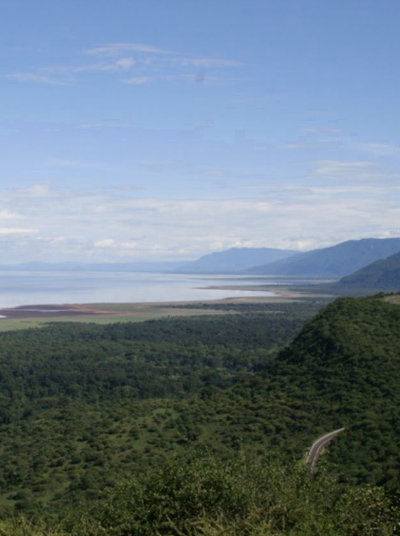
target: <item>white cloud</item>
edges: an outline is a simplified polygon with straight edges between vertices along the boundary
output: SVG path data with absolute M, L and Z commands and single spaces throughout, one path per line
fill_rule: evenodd
M 394 158 L 398 159 L 400 156 L 400 147 L 399 143 L 374 141 L 359 141 L 355 138 L 338 129 L 315 127 L 304 129 L 302 136 L 292 141 L 282 144 L 281 147 L 289 149 L 317 149 L 330 150 L 334 149 L 347 152 L 350 154 L 356 154 L 359 156 L 361 152 L 368 157 L 378 160 Z M 335 163 L 344 165 L 353 165 L 367 164 L 368 162 L 325 161 Z
M 309 135 L 315 136 L 319 136 L 328 137 L 335 136 L 335 137 L 339 135 L 344 134 L 344 131 L 340 129 L 328 127 L 315 126 L 304 128 L 304 132 Z
M 152 81 L 152 78 L 151 78 L 147 76 L 142 76 L 140 77 L 131 77 L 127 79 L 123 79 L 123 82 L 127 84 L 136 85 L 143 85 L 148 83 Z
M 152 54 L 171 54 L 171 52 L 160 48 L 149 45 L 137 43 L 112 43 L 102 46 L 94 47 L 86 50 L 85 53 L 91 55 L 114 56 L 120 55 L 129 52 L 140 52 Z
M 365 152 L 377 157 L 385 157 L 400 156 L 400 146 L 393 144 L 389 143 L 369 142 L 365 142 L 363 143 L 355 143 L 354 148 Z
M 140 241 L 136 240 L 128 240 L 121 243 L 121 248 L 125 250 L 131 251 L 140 249 Z
M 173 61 L 177 62 L 184 66 L 188 66 L 203 67 L 205 68 L 210 67 L 236 67 L 242 65 L 241 63 L 233 60 L 229 60 L 218 58 L 202 57 L 204 58 L 178 58 L 173 58 Z
M 133 58 L 121 58 L 117 60 L 109 63 L 98 63 L 86 65 L 76 66 L 55 67 L 45 69 L 51 72 L 69 73 L 73 74 L 82 73 L 111 72 L 124 71 L 129 70 L 135 66 L 136 62 Z
M 120 58 L 115 64 L 116 66 L 125 70 L 128 70 L 132 68 L 136 63 L 136 61 L 131 58 Z
M 106 238 L 99 240 L 94 243 L 94 247 L 99 248 L 112 248 L 116 246 L 116 243 L 114 239 L 109 238 Z
M 19 195 L 33 197 L 45 197 L 50 196 L 51 192 L 50 188 L 46 185 L 41 184 L 37 184 L 28 188 L 20 189 L 14 191 L 16 195 Z
M 97 63 L 85 65 L 71 66 L 55 66 L 40 68 L 37 72 L 17 73 L 8 74 L 5 76 L 9 79 L 27 83 L 33 82 L 58 86 L 70 84 L 75 81 L 77 75 L 95 73 L 106 73 L 125 72 L 130 70 L 135 66 L 136 62 L 133 58 L 124 57 L 107 63 Z
M 25 228 L 1 228 L 0 226 L 0 235 L 11 235 L 22 234 L 24 235 L 37 233 L 38 231 L 37 229 Z
M 81 75 L 86 75 L 98 73 L 110 74 L 135 70 L 134 76 L 121 81 L 123 82 L 137 85 L 146 83 L 151 80 L 161 80 L 166 81 L 190 79 L 199 82 L 203 82 L 205 78 L 204 70 L 218 70 L 241 66 L 239 62 L 228 59 L 213 57 L 189 57 L 183 54 L 176 53 L 150 45 L 134 43 L 113 43 L 106 45 L 92 48 L 85 51 L 86 55 L 95 56 L 98 61 L 81 65 L 55 65 L 37 68 L 34 72 L 20 73 L 13 73 L 6 75 L 9 79 L 17 80 L 21 82 L 33 82 L 54 85 L 63 85 L 72 83 Z M 207 80 L 221 80 L 217 77 L 211 76 L 207 73 Z
M 331 178 L 365 179 L 375 178 L 381 174 L 378 166 L 375 162 L 365 161 L 351 161 L 329 160 L 325 160 L 318 163 L 314 173 L 317 176 Z
M 20 82 L 28 82 L 39 83 L 57 86 L 65 85 L 66 81 L 55 79 L 57 78 L 47 76 L 37 73 L 14 73 L 6 75 L 7 79 L 16 80 Z
M 6 209 L 2 210 L 0 210 L 0 220 L 9 220 L 20 219 L 21 217 L 21 215 L 10 210 Z
M 43 164 L 44 166 L 49 167 L 61 168 L 72 169 L 102 169 L 102 170 L 106 169 L 104 165 L 98 162 L 92 162 L 80 160 L 76 160 L 67 158 L 62 158 L 52 157 L 46 159 Z
M 114 128 L 126 128 L 134 126 L 130 123 L 117 121 L 97 121 L 99 122 L 85 123 L 79 124 L 77 128 L 82 129 L 93 129 Z
M 20 259 L 83 260 L 125 260 L 153 258 L 173 259 L 177 257 L 194 258 L 204 253 L 237 245 L 283 247 L 305 249 L 330 245 L 346 239 L 373 236 L 399 236 L 400 206 L 400 186 L 356 185 L 302 186 L 277 184 L 272 186 L 264 186 L 255 196 L 246 198 L 200 199 L 171 199 L 139 198 L 131 192 L 118 191 L 111 193 L 51 190 L 34 187 L 29 195 L 18 190 L 0 192 L 2 210 L 21 215 L 20 226 L 7 226 L 0 231 L 3 262 L 14 262 L 19 254 Z
M 106 62 L 78 65 L 57 65 L 41 68 L 39 72 L 49 73 L 53 75 L 73 75 L 83 73 L 93 73 L 126 71 L 131 69 L 137 64 L 135 59 L 128 57 L 122 57 L 122 58 L 110 60 Z
M 209 76 L 202 72 L 186 74 L 178 74 L 170 75 L 170 74 L 150 76 L 136 77 L 131 77 L 127 79 L 120 80 L 124 83 L 136 85 L 140 85 L 148 83 L 155 81 L 165 81 L 169 82 L 174 81 L 183 81 L 191 83 L 202 83 L 206 81 L 219 82 L 228 80 L 226 78 L 222 78 L 217 76 Z

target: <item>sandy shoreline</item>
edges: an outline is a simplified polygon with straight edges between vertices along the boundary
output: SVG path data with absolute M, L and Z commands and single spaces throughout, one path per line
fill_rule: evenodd
M 237 297 L 209 300 L 168 301 L 146 302 L 106 303 L 71 304 L 48 304 L 26 305 L 0 309 L 0 316 L 1 320 L 14 319 L 30 319 L 91 316 L 133 316 L 140 316 L 152 310 L 165 310 L 171 313 L 179 311 L 179 306 L 194 305 L 198 304 L 200 309 L 202 304 L 230 304 L 253 303 L 269 303 L 277 300 L 302 298 L 304 294 L 285 288 L 254 288 L 254 286 L 242 285 L 244 286 L 216 286 L 211 288 L 225 290 L 251 290 L 255 292 L 255 297 Z M 257 295 L 257 290 L 263 292 L 267 291 L 271 293 L 267 296 Z

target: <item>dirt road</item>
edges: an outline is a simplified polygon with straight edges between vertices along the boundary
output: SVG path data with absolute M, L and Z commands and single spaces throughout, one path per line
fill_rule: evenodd
M 326 434 L 315 441 L 312 445 L 308 453 L 306 461 L 310 466 L 313 473 L 316 469 L 316 466 L 320 455 L 325 447 L 339 434 L 345 430 L 345 428 L 341 428 Z

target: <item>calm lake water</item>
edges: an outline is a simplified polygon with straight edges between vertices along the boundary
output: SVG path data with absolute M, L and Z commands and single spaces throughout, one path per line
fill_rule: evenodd
M 262 291 L 223 290 L 200 288 L 215 285 L 257 285 L 265 283 L 274 284 L 276 281 L 244 276 L 221 276 L 114 272 L 79 272 L 75 271 L 51 272 L 30 272 L 0 271 L 0 308 L 23 305 L 46 304 L 116 302 L 139 302 L 201 300 L 219 299 L 233 297 L 268 296 L 274 293 Z

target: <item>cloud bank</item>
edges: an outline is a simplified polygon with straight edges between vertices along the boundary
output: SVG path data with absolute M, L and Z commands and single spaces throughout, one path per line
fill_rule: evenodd
M 261 247 L 260 246 L 305 249 L 327 246 L 347 239 L 374 236 L 378 237 L 399 236 L 400 210 L 399 206 L 400 186 L 386 187 L 328 186 L 301 187 L 289 184 L 283 187 L 278 185 L 265 187 L 253 198 L 229 198 L 213 200 L 139 198 L 133 195 L 61 190 L 52 190 L 42 185 L 22 190 L 3 190 L 0 194 L 0 244 L 3 262 L 17 262 L 29 260 L 55 261 L 66 260 L 93 261 L 122 261 L 152 259 L 184 259 L 195 258 L 205 253 L 234 246 Z M 2 219 L 8 223 L 1 226 Z

